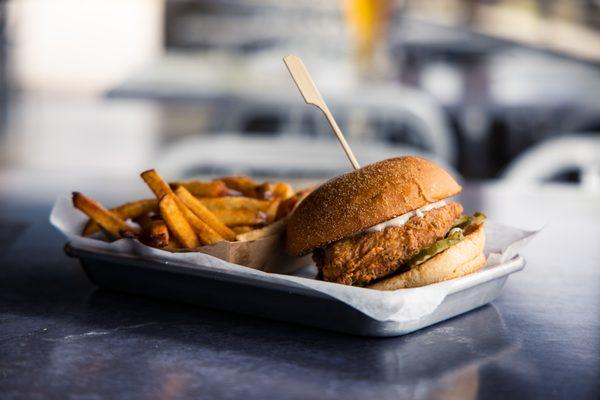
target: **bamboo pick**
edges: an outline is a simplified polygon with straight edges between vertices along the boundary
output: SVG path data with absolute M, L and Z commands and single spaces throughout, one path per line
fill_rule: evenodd
M 340 129 L 327 106 L 310 75 L 304 64 L 300 58 L 294 55 L 288 55 L 283 58 L 284 62 L 306 103 L 313 105 L 320 109 L 324 114 L 354 169 L 359 169 L 360 166 Z

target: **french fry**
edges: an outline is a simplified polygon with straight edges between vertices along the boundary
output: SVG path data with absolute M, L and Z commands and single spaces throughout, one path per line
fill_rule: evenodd
M 274 183 L 266 182 L 265 183 L 255 186 L 253 190 L 254 197 L 259 199 L 270 200 L 274 198 L 286 199 L 293 196 L 294 192 L 291 186 L 284 182 L 278 182 Z
M 251 241 L 261 239 L 268 236 L 275 235 L 280 233 L 284 230 L 286 225 L 287 219 L 281 219 L 281 220 L 262 228 L 250 231 L 246 233 L 238 234 L 236 238 L 239 241 Z
M 158 220 L 153 220 L 143 227 L 140 237 L 141 242 L 150 246 L 159 248 L 163 248 L 168 246 L 170 241 L 170 234 L 167 225 L 164 220 L 160 219 L 156 219 Z
M 174 191 L 179 185 L 185 187 L 193 196 L 200 197 L 220 197 L 226 195 L 228 191 L 227 187 L 224 182 L 218 181 L 209 182 L 195 181 L 188 181 L 186 182 L 175 182 L 171 183 L 171 187 Z
M 158 210 L 158 201 L 155 199 L 144 199 L 140 200 L 126 203 L 114 208 L 114 212 L 122 218 L 125 219 L 133 219 L 145 214 Z
M 298 201 L 298 197 L 297 196 L 293 196 L 289 198 L 282 201 L 279 205 L 275 219 L 278 220 L 288 215 L 292 210 Z
M 283 200 L 287 199 L 295 195 L 294 191 L 290 185 L 284 182 L 276 182 L 273 186 L 273 191 L 272 189 L 273 195 L 274 197 L 279 198 Z
M 142 173 L 142 177 L 151 189 L 157 196 L 164 193 L 171 195 L 173 202 L 177 205 L 182 216 L 191 227 L 193 232 L 197 235 L 196 239 L 199 238 L 202 243 L 211 244 L 224 240 L 222 236 L 217 232 L 214 231 L 211 227 L 196 216 L 171 189 L 170 187 L 155 170 L 150 170 Z M 188 247 L 190 241 L 186 242 L 174 232 L 173 233 L 175 236 L 181 243 L 183 247 Z
M 167 194 L 173 194 L 173 199 L 176 203 L 182 212 L 185 212 L 186 207 L 180 199 L 175 194 L 169 185 L 164 180 L 156 171 L 157 170 L 152 169 L 142 173 L 141 176 L 159 200 Z
M 267 182 L 264 183 L 259 185 L 254 188 L 256 198 L 260 199 L 269 200 L 273 198 L 274 197 L 274 193 L 275 185 L 271 183 Z
M 130 226 L 114 213 L 108 210 L 96 201 L 78 192 L 73 192 L 72 199 L 74 206 L 83 212 L 114 237 L 129 237 L 138 233 L 138 230 Z
M 249 232 L 255 230 L 255 228 L 251 226 L 241 225 L 243 226 L 238 226 L 230 228 L 237 234 L 235 235 L 237 235 Z
M 205 206 L 184 187 L 180 185 L 175 191 L 176 194 L 183 203 L 187 207 L 199 218 L 213 230 L 227 240 L 235 240 L 235 233 L 222 222 Z
M 229 177 L 225 177 L 215 180 L 223 182 L 229 189 L 235 190 L 246 196 L 251 197 L 256 197 L 256 190 L 255 190 L 258 185 L 255 181 L 250 178 L 246 176 L 231 176 Z
M 278 209 L 281 202 L 281 199 L 275 198 L 270 203 L 268 208 L 266 212 L 266 223 L 269 224 L 275 221 L 277 216 Z
M 231 228 L 232 227 L 244 225 L 258 225 L 263 224 L 267 221 L 267 216 L 265 212 L 261 211 L 249 210 L 215 210 L 213 213 L 227 226 Z
M 150 213 L 138 217 L 133 219 L 133 221 L 143 228 L 157 218 L 161 219 L 159 214 L 150 214 Z
M 248 197 L 226 197 L 212 198 L 200 197 L 199 199 L 210 211 L 223 210 L 232 210 L 241 209 L 261 211 L 267 211 L 270 203 L 268 201 L 256 199 Z
M 279 206 L 275 220 L 279 220 L 290 214 L 298 205 L 309 193 L 314 189 L 310 188 L 299 191 L 293 196 L 282 201 Z
M 146 183 L 155 195 L 157 199 L 161 199 L 167 194 L 173 193 L 172 192 L 171 188 L 157 172 L 156 170 L 153 169 L 145 171 L 141 174 L 142 178 Z
M 208 225 L 193 213 L 188 207 L 183 208 L 183 213 L 185 217 L 192 227 L 200 239 L 203 244 L 212 244 L 220 242 L 226 240 L 216 232 Z
M 171 234 L 171 236 L 168 243 L 163 249 L 168 250 L 173 250 L 182 248 L 182 245 L 178 242 L 176 238 L 174 238 Z
M 117 215 L 120 218 L 125 221 L 128 219 L 137 219 L 153 211 L 157 210 L 157 199 L 145 199 L 126 203 L 114 208 L 111 208 L 110 211 Z M 100 226 L 94 221 L 90 219 L 83 230 L 82 236 L 88 236 L 100 231 Z
M 149 246 L 168 250 L 183 249 L 192 249 L 205 244 L 213 244 L 225 240 L 239 240 L 244 241 L 255 240 L 280 233 L 285 227 L 286 218 L 309 191 L 294 193 L 290 185 L 284 182 L 266 182 L 259 184 L 247 176 L 232 176 L 205 182 L 197 180 L 187 181 L 176 181 L 169 184 L 153 169 L 142 172 L 141 177 L 157 198 L 130 202 L 108 210 L 98 203 L 78 193 L 73 194 L 73 204 L 89 216 L 90 220 L 84 230 L 84 235 L 90 235 L 102 229 L 112 236 L 119 237 L 136 237 Z M 142 228 L 140 230 L 127 224 L 127 220 L 132 220 Z
M 195 248 L 199 246 L 200 242 L 196 233 L 177 204 L 175 195 L 171 193 L 168 193 L 163 196 L 159 202 L 159 206 L 160 212 L 166 223 L 170 231 L 184 248 Z

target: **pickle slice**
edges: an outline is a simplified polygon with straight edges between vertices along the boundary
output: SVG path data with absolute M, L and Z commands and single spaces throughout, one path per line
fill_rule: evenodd
M 413 267 L 423 263 L 431 258 L 463 240 L 464 236 L 461 228 L 453 228 L 445 238 L 437 241 L 431 246 L 425 249 L 420 252 L 410 260 L 406 263 L 411 267 Z
M 444 238 L 437 241 L 431 246 L 422 250 L 415 256 L 408 261 L 406 265 L 411 268 L 421 264 L 463 240 L 465 236 L 465 232 L 469 233 L 472 229 L 481 224 L 487 218 L 486 215 L 480 212 L 475 212 L 473 216 L 463 215 L 456 220 L 452 228 Z
M 475 212 L 473 216 L 473 220 L 472 223 L 478 225 L 482 223 L 488 217 L 483 213 L 479 212 Z
M 472 218 L 471 216 L 466 215 L 462 215 L 457 219 L 456 219 L 453 225 L 453 228 L 456 227 L 463 229 L 469 224 Z

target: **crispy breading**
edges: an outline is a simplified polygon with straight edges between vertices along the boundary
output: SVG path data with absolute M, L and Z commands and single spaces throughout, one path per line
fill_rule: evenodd
M 416 216 L 410 219 L 405 225 L 397 227 L 389 227 L 381 231 L 366 232 L 340 240 L 326 247 L 314 251 L 313 257 L 324 280 L 350 285 L 363 286 L 374 280 L 388 275 L 397 271 L 407 261 L 421 250 L 432 245 L 436 241 L 444 237 L 451 228 L 454 221 L 461 215 L 463 208 L 459 203 L 453 202 L 442 207 L 426 212 L 422 218 Z

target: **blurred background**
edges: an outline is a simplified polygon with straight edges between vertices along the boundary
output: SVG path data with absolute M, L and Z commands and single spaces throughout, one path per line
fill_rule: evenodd
M 362 165 L 400 154 L 421 154 L 448 166 L 463 181 L 498 181 L 512 185 L 567 185 L 581 192 L 600 192 L 600 0 L 330 0 L 12 0 L 0 5 L 0 193 L 31 202 L 47 201 L 77 188 L 101 199 L 107 196 L 130 198 L 132 192 L 146 192 L 137 174 L 154 166 L 168 179 L 248 173 L 259 179 L 287 179 L 302 186 L 349 170 L 349 164 L 318 109 L 305 105 L 282 63 L 282 56 L 292 53 L 302 57 Z

